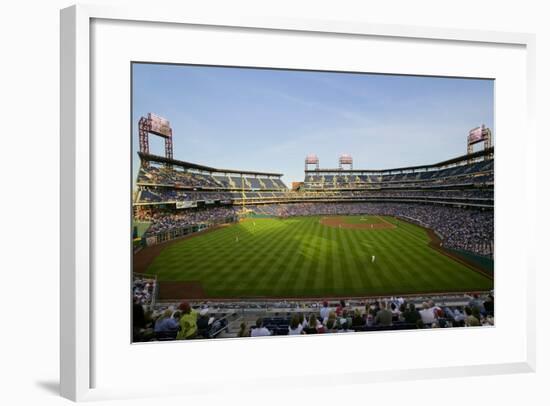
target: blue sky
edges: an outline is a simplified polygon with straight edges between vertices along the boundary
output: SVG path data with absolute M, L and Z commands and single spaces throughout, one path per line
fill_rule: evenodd
M 339 154 L 350 153 L 354 157 L 354 169 L 378 169 L 434 163 L 466 153 L 466 137 L 469 130 L 483 123 L 492 128 L 494 119 L 493 100 L 494 81 L 490 80 L 278 70 L 150 64 L 133 64 L 133 134 L 134 180 L 139 164 L 137 122 L 142 115 L 153 112 L 170 120 L 173 131 L 174 158 L 220 168 L 265 171 L 283 173 L 285 183 L 303 180 L 304 159 L 307 154 L 317 153 L 322 168 L 336 168 Z M 164 140 L 150 135 L 150 152 L 164 156 Z

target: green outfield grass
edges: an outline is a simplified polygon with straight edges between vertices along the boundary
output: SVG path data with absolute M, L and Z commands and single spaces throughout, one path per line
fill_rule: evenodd
M 493 281 L 429 247 L 429 238 L 425 229 L 390 217 L 347 216 L 343 221 L 368 224 L 385 221 L 395 224 L 397 228 L 379 229 L 347 229 L 320 225 L 320 217 L 302 217 L 285 219 L 265 218 L 252 219 L 208 233 L 180 241 L 166 247 L 154 260 L 146 272 L 157 274 L 159 281 L 200 281 L 208 297 L 254 297 L 258 296 L 303 297 L 382 295 L 429 292 L 489 290 L 493 288 Z

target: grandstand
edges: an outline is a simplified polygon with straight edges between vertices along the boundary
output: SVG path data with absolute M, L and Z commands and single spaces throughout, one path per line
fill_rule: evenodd
M 381 170 L 325 169 L 305 170 L 304 180 L 299 190 L 289 190 L 281 179 L 282 174 L 217 169 L 175 160 L 168 161 L 162 157 L 140 154 L 140 158 L 148 164 L 140 167 L 137 183 L 138 190 L 134 206 L 175 205 L 179 200 L 199 203 L 212 202 L 240 205 L 252 205 L 314 201 L 401 202 L 423 203 L 492 209 L 494 205 L 494 170 L 493 147 L 489 149 L 429 165 Z M 170 167 L 161 166 L 170 161 Z
M 233 337 L 250 334 L 259 318 L 264 322 L 256 327 L 276 336 L 296 330 L 296 316 L 305 331 L 312 314 L 310 332 L 374 331 L 396 329 L 492 325 L 492 286 L 494 184 L 494 152 L 490 130 L 479 126 L 474 138 L 468 137 L 468 154 L 425 165 L 385 169 L 354 169 L 352 154 L 341 154 L 337 168 L 320 168 L 318 156 L 310 153 L 305 160 L 304 179 L 289 189 L 282 180 L 282 173 L 217 168 L 173 159 L 171 140 L 165 156 L 150 155 L 145 138 L 141 137 L 140 164 L 133 196 L 134 225 L 140 230 L 134 241 L 134 273 L 142 272 L 154 279 L 142 275 L 134 276 L 134 291 L 139 293 L 139 300 L 133 305 L 146 310 L 133 337 L 135 341 L 175 339 L 178 333 L 154 330 L 155 320 L 170 317 L 180 318 L 181 300 L 187 301 L 183 311 L 209 313 L 207 325 L 195 336 L 200 338 Z M 351 216 L 351 222 L 366 220 L 371 228 L 411 227 L 407 233 L 430 237 L 428 241 L 432 249 L 483 275 L 485 279 L 474 276 L 474 282 L 463 285 L 480 289 L 449 291 L 436 286 L 424 294 L 415 288 L 408 297 L 403 289 L 386 296 L 384 287 L 358 294 L 332 295 L 325 287 L 309 290 L 314 296 L 255 297 L 234 295 L 230 286 L 227 297 L 218 295 L 209 296 L 196 280 L 183 280 L 181 293 L 166 297 L 168 283 L 158 274 L 152 275 L 153 261 L 171 241 L 207 233 L 252 218 L 253 227 L 240 227 L 240 233 L 255 233 L 256 219 L 319 218 L 319 223 L 333 216 Z M 321 297 L 330 298 L 334 314 L 330 329 L 320 312 L 322 305 Z M 224 250 L 228 241 L 239 243 L 239 233 L 234 233 L 224 239 Z M 380 324 L 376 314 L 391 312 L 388 322 Z M 484 142 L 484 149 L 474 153 L 471 147 L 476 142 Z M 345 301 L 346 313 L 337 312 L 339 298 Z M 166 140 L 171 139 L 172 129 L 163 129 Z M 147 118 L 142 119 L 140 130 L 147 131 Z M 404 316 L 405 312 L 415 313 L 413 320 Z M 243 251 L 241 257 L 252 257 L 250 251 Z M 244 275 L 247 267 L 234 270 Z M 253 284 L 254 280 L 244 280 L 242 284 Z M 189 259 L 190 263 L 197 264 L 201 260 Z M 466 292 L 477 292 L 475 296 L 467 296 Z M 167 275 L 178 276 L 171 269 Z M 360 292 L 352 287 L 348 292 Z M 217 283 L 225 284 L 223 277 Z M 267 240 L 266 247 L 273 241 Z

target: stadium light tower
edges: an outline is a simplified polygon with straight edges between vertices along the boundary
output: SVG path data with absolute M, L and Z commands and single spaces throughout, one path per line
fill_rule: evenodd
M 471 130 L 469 132 L 467 139 L 467 154 L 469 155 L 473 153 L 473 149 L 475 144 L 482 142 L 484 143 L 484 150 L 487 150 L 492 147 L 492 133 L 490 129 L 486 127 L 483 123 L 482 125 Z M 490 157 L 486 155 L 484 159 L 489 159 Z
M 165 139 L 165 157 L 171 159 L 173 158 L 172 130 L 170 126 L 170 122 L 168 120 L 153 113 L 148 113 L 147 117 L 141 117 L 139 121 L 139 135 L 140 153 L 149 154 L 149 134 L 160 136 Z M 148 166 L 148 162 L 144 161 L 141 165 Z
M 345 166 L 349 167 L 346 169 L 352 170 L 353 168 L 353 159 L 351 155 L 349 154 L 341 154 L 339 158 L 339 168 L 340 170 L 344 169 L 344 165 Z
M 313 154 L 309 154 L 305 159 L 305 168 L 306 172 L 309 168 L 309 165 L 315 165 L 315 169 L 318 170 L 319 168 L 319 159 L 317 155 Z

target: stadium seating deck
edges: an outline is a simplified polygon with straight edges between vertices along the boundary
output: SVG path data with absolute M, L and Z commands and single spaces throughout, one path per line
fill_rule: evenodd
M 270 335 L 281 336 L 290 335 L 293 318 L 299 322 L 298 327 L 292 331 L 304 334 L 355 333 L 400 330 L 462 327 L 489 326 L 494 325 L 494 299 L 491 291 L 480 294 L 422 296 L 352 299 L 334 299 L 330 301 L 271 301 L 204 302 L 190 304 L 193 311 L 204 316 L 205 323 L 197 322 L 197 333 L 187 339 L 208 339 L 249 336 L 259 323 Z M 139 304 L 133 306 L 142 306 L 144 313 L 149 321 L 141 329 L 134 329 L 134 341 L 164 341 L 177 340 L 178 329 L 164 330 L 158 329 L 156 324 L 168 314 L 177 321 L 179 320 L 179 303 Z M 387 325 L 377 318 L 384 305 L 391 313 L 391 322 Z M 326 310 L 324 318 L 321 314 Z M 311 325 L 313 319 L 315 327 Z

